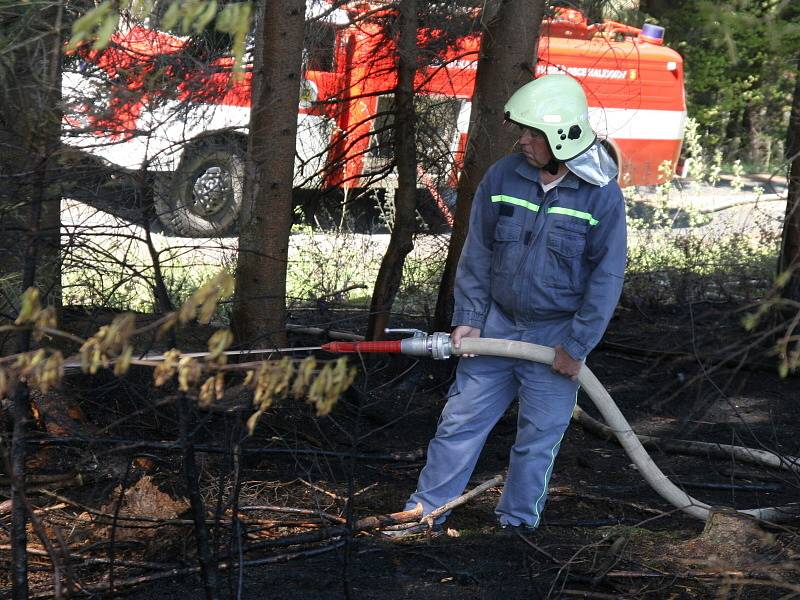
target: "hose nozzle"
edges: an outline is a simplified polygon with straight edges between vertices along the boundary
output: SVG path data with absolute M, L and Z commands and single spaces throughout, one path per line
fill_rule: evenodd
M 323 350 L 335 353 L 398 353 L 416 356 L 431 357 L 436 360 L 445 360 L 451 356 L 451 342 L 449 333 L 437 332 L 429 335 L 422 332 L 414 333 L 413 337 L 395 341 L 359 342 L 331 342 L 322 346 Z
M 435 360 L 447 360 L 451 355 L 451 345 L 450 334 L 442 332 L 436 332 L 432 334 L 423 336 L 417 336 L 401 340 L 401 353 L 410 355 L 431 357 Z

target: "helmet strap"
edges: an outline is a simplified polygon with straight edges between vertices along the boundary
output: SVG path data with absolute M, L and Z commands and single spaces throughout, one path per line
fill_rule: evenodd
M 554 158 L 551 159 L 544 167 L 545 170 L 552 175 L 556 175 L 558 172 L 561 163 Z

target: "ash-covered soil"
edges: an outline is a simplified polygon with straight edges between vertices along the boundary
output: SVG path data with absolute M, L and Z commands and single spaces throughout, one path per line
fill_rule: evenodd
M 446 536 L 393 541 L 372 533 L 241 554 L 245 562 L 273 556 L 284 562 L 256 565 L 220 572 L 220 598 L 340 599 L 463 598 L 473 599 L 592 598 L 780 598 L 800 591 L 798 523 L 765 527 L 755 538 L 700 540 L 704 524 L 674 509 L 653 492 L 621 448 L 572 424 L 562 446 L 550 484 L 550 495 L 542 526 L 524 540 L 499 534 L 492 512 L 500 491 L 494 488 L 455 510 L 446 525 Z M 434 431 L 455 363 L 438 364 L 401 357 L 364 359 L 362 375 L 328 417 L 316 418 L 308 405 L 282 400 L 264 414 L 253 437 L 243 437 L 246 416 L 233 396 L 227 411 L 197 411 L 194 424 L 197 444 L 228 448 L 232 440 L 243 441 L 238 473 L 238 507 L 277 506 L 318 510 L 351 519 L 401 510 L 424 461 L 407 456 L 424 448 Z M 700 303 L 675 309 L 621 309 L 589 363 L 637 432 L 672 439 L 688 439 L 748 446 L 800 457 L 798 379 L 777 376 L 777 358 L 742 329 L 740 307 Z M 746 508 L 798 502 L 800 481 L 796 473 L 743 464 L 735 460 L 655 452 L 651 454 L 664 473 L 693 496 L 711 505 Z M 81 405 L 97 437 L 157 440 L 177 439 L 174 405 L 147 395 L 144 375 L 133 373 L 124 384 L 74 377 L 65 390 Z M 121 480 L 129 487 L 145 476 L 172 498 L 186 498 L 186 483 L 180 471 L 180 453 L 149 449 L 109 452 L 109 445 L 60 451 L 59 460 L 72 463 L 92 452 L 103 476 L 90 483 L 58 492 L 80 504 L 110 511 L 109 498 L 118 497 Z M 183 568 L 196 564 L 196 549 L 188 522 L 158 528 L 157 545 L 149 534 L 138 541 L 128 527 L 112 552 L 117 557 Z M 319 521 L 265 510 L 245 510 L 245 543 L 252 544 L 319 529 Z M 514 408 L 496 426 L 477 465 L 470 488 L 504 472 L 517 425 Z M 236 479 L 229 455 L 198 453 L 200 487 L 213 523 L 219 487 L 229 503 Z M 132 597 L 144 599 L 205 598 L 198 573 L 183 574 L 129 587 Z M 219 511 L 221 526 L 210 534 L 219 543 L 219 559 L 239 560 L 229 511 Z M 96 532 L 75 540 L 75 548 L 108 557 L 109 539 Z M 116 567 L 117 580 L 154 576 L 158 569 Z M 31 586 L 47 586 L 51 575 L 46 569 L 32 573 Z M 597 417 L 589 399 L 582 393 L 578 404 Z M 292 342 L 300 347 L 319 340 L 295 336 Z M 109 582 L 97 566 L 96 584 Z M 391 452 L 405 453 L 402 460 L 390 460 Z

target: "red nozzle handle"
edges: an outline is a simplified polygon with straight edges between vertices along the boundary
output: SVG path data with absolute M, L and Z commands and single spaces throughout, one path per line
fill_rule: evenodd
M 323 350 L 333 353 L 397 353 L 401 352 L 401 340 L 393 341 L 375 341 L 353 342 L 330 342 L 322 346 Z

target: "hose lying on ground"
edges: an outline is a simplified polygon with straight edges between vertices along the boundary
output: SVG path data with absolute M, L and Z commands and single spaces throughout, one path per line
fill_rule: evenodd
M 620 443 L 645 479 L 655 491 L 671 504 L 689 515 L 704 520 L 708 518 L 710 506 L 695 499 L 673 484 L 652 460 L 607 391 L 588 367 L 584 364 L 580 371 L 578 379 L 584 390 L 596 406 Z M 472 354 L 516 358 L 548 364 L 552 364 L 554 357 L 554 349 L 547 347 L 523 342 L 485 338 L 462 338 L 460 348 L 452 348 L 453 355 Z M 783 521 L 795 518 L 800 514 L 800 504 L 783 507 L 772 507 L 741 510 L 739 512 L 767 521 Z
M 800 457 L 790 456 L 783 456 L 771 451 L 732 445 L 679 439 L 667 439 L 649 435 L 637 434 L 638 439 L 644 447 L 677 454 L 723 458 L 732 458 L 740 462 L 800 473 Z M 589 415 L 577 404 L 571 417 L 577 422 L 591 432 L 605 439 L 613 441 L 616 437 L 614 430 Z

